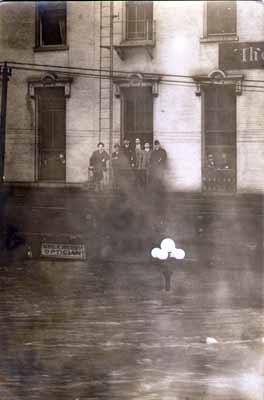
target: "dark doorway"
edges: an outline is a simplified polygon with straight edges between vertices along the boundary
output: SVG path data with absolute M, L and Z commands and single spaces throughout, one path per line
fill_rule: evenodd
M 39 150 L 38 154 L 39 168 L 38 178 L 42 181 L 65 181 L 66 173 L 66 166 L 65 149 L 66 145 L 65 124 L 65 99 L 64 88 L 37 88 L 37 122 Z
M 209 85 L 204 88 L 204 113 L 203 120 L 204 124 L 203 141 L 203 190 L 213 192 L 235 192 L 236 188 L 236 98 L 235 87 L 232 85 Z

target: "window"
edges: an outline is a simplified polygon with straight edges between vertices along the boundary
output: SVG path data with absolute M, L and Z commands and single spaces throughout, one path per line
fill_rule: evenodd
M 204 119 L 203 152 L 203 189 L 207 191 L 220 192 L 231 192 L 235 191 L 236 185 L 236 100 L 235 85 L 229 85 L 221 86 L 217 85 L 209 85 L 204 87 Z
M 64 46 L 65 48 L 66 42 L 66 2 L 64 1 L 57 2 L 47 1 L 41 1 L 37 3 L 37 23 L 36 30 L 37 34 L 36 43 L 37 47 L 45 47 L 47 46 L 52 47 Z
M 151 87 L 145 87 L 141 88 L 123 88 L 123 106 L 124 118 L 123 137 L 129 138 L 132 144 L 134 144 L 136 138 L 140 138 L 142 144 L 146 142 L 152 144 L 153 140 L 153 96 Z
M 212 0 L 207 2 L 207 35 L 220 35 L 229 34 L 236 35 L 236 1 L 220 1 Z
M 153 40 L 153 1 L 126 1 L 126 40 Z

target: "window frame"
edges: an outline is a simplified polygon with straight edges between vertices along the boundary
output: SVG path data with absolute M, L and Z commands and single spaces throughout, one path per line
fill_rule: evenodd
M 199 39 L 201 43 L 213 42 L 230 41 L 238 41 L 239 39 L 238 35 L 237 34 L 237 1 L 235 0 L 233 1 L 235 8 L 235 32 L 230 32 L 212 33 L 208 32 L 208 3 L 213 1 L 211 0 L 208 0 L 204 1 L 204 7 L 203 12 L 204 16 L 203 33 L 203 37 Z
M 154 10 L 154 6 L 153 1 L 139 2 L 141 1 L 125 1 L 124 3 L 125 9 L 124 28 L 123 40 L 126 42 L 136 43 L 140 43 L 144 44 L 146 42 L 154 42 L 155 38 L 155 31 Z M 139 5 L 135 4 L 135 6 L 147 7 L 147 2 L 152 8 L 151 29 L 150 33 L 145 35 L 145 31 L 143 34 L 144 37 L 131 37 L 131 34 L 129 34 L 129 18 L 128 20 L 129 7 L 131 7 L 134 5 L 131 3 L 139 3 L 137 4 Z M 139 24 L 139 19 L 135 19 L 135 25 Z M 144 18 L 142 21 L 145 23 L 148 19 L 149 18 Z M 145 9 L 144 14 L 147 13 Z M 144 27 L 145 29 L 145 24 Z
M 68 8 L 67 1 L 63 1 L 65 4 L 65 43 L 61 44 L 50 44 L 46 45 L 41 43 L 41 19 L 39 10 L 40 2 L 41 1 L 37 1 L 35 5 L 35 44 L 34 51 L 37 52 L 53 51 L 68 50 L 69 48 L 68 44 L 67 43 L 67 22 Z
M 127 112 L 126 101 L 126 97 L 129 92 L 130 89 L 135 91 L 138 89 L 145 89 L 147 93 L 149 94 L 145 97 L 151 99 L 151 110 L 152 108 L 151 115 L 152 118 L 151 123 L 152 127 L 151 132 L 144 132 L 146 137 L 147 135 L 151 136 L 151 145 L 153 144 L 154 132 L 154 102 L 152 90 L 151 86 L 147 85 L 146 86 L 134 87 L 123 87 L 121 91 L 121 140 L 122 140 L 126 137 L 131 137 L 127 135 L 126 127 L 127 119 L 126 110 Z M 137 137 L 141 137 L 137 134 L 144 131 L 142 130 L 136 130 L 132 132 L 135 140 Z M 149 138 L 145 140 L 149 141 Z M 133 96 L 130 97 L 133 99 Z M 135 117 L 135 115 L 132 116 Z M 134 143 L 131 144 L 134 145 Z

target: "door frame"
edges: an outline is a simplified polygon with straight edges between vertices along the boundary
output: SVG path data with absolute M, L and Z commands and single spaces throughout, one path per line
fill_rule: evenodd
M 126 135 L 126 131 L 125 128 L 126 124 L 125 105 L 125 90 L 122 90 L 121 93 L 121 141 L 123 142 L 124 139 Z M 154 103 L 153 94 L 152 96 L 152 140 L 150 144 L 151 146 L 153 145 L 154 137 Z M 144 85 L 146 86 L 141 86 L 138 88 L 149 88 L 150 92 L 151 91 L 151 87 L 148 85 Z M 126 88 L 122 88 L 125 89 L 130 89 L 133 87 L 128 87 Z M 134 143 L 131 143 L 132 147 L 134 146 Z M 135 134 L 135 138 L 137 137 Z
M 39 113 L 39 106 L 38 102 L 41 97 L 41 93 L 42 89 L 46 89 L 50 90 L 51 97 L 52 95 L 52 91 L 59 88 L 57 87 L 48 87 L 43 88 L 38 88 L 36 97 L 37 101 L 36 104 L 37 126 L 36 124 L 37 140 L 38 145 L 37 148 L 37 181 L 43 183 L 62 183 L 66 182 L 66 107 L 65 96 L 60 96 L 60 98 L 64 100 L 64 106 L 63 110 L 64 114 L 64 131 L 62 132 L 63 136 L 64 147 L 60 149 L 62 154 L 63 152 L 64 166 L 61 172 L 63 172 L 63 179 L 55 179 L 54 176 L 49 179 L 41 176 L 43 171 L 41 167 L 42 154 L 46 154 L 48 156 L 57 152 L 57 150 L 54 150 L 52 147 L 47 149 L 47 148 L 41 146 L 41 140 L 42 138 L 40 134 L 40 128 L 38 119 Z M 52 121 L 52 126 L 54 122 L 54 110 L 51 115 Z M 59 92 L 63 93 L 62 91 Z
M 229 194 L 233 194 L 237 192 L 237 136 L 237 102 L 236 100 L 235 111 L 235 138 L 236 140 L 234 148 L 235 148 L 235 176 L 234 174 L 235 183 L 234 190 L 230 191 L 210 191 L 203 189 L 203 180 L 205 176 L 205 172 L 206 170 L 205 166 L 206 158 L 206 154 L 205 133 L 206 135 L 205 128 L 205 92 L 204 88 L 208 87 L 208 83 L 205 87 L 202 86 L 202 99 L 201 106 L 202 122 L 201 126 L 202 130 L 201 141 L 201 192 L 209 194 L 216 193 Z M 236 94 L 236 88 L 234 84 L 233 83 L 229 83 L 222 86 L 222 87 L 227 86 L 231 87 L 231 85 L 234 89 L 234 97 Z M 213 83 L 210 84 L 213 85 Z
M 73 77 L 59 77 L 54 73 L 47 73 L 41 77 L 37 78 L 29 78 L 27 82 L 28 82 L 28 94 L 32 101 L 33 110 L 34 114 L 34 133 L 35 131 L 34 140 L 34 182 L 41 182 L 39 179 L 39 146 L 38 123 L 38 97 L 36 94 L 36 88 L 53 88 L 62 87 L 64 88 L 65 102 L 65 135 L 67 131 L 67 100 L 71 95 L 71 85 L 73 81 Z M 65 158 L 66 160 L 67 146 L 67 141 L 65 144 Z M 67 171 L 65 171 L 65 181 L 67 181 Z M 58 182 L 57 180 L 53 182 Z
M 150 87 L 153 97 L 153 139 L 155 135 L 155 123 L 154 119 L 155 111 L 155 97 L 158 97 L 159 93 L 159 87 L 160 77 L 156 75 L 147 75 L 146 77 L 139 73 L 126 73 L 128 74 L 121 79 L 119 78 L 113 78 L 114 88 L 114 97 L 120 100 L 119 110 L 120 112 L 119 120 L 120 126 L 120 137 L 121 145 L 124 138 L 124 112 L 123 89 L 127 88 Z
M 194 75 L 192 78 L 196 86 L 195 91 L 195 95 L 201 98 L 201 163 L 200 167 L 201 175 L 200 189 L 203 193 L 203 178 L 204 148 L 204 104 L 203 87 L 214 84 L 219 85 L 233 85 L 234 87 L 236 96 L 239 96 L 243 94 L 243 86 L 244 74 L 225 71 L 218 69 L 214 69 L 206 75 Z M 237 102 L 236 100 L 236 128 L 237 126 Z M 237 190 L 237 174 L 238 172 L 236 167 L 236 192 Z M 204 192 L 205 193 L 214 193 L 212 192 Z M 236 142 L 236 148 L 237 146 L 237 140 Z

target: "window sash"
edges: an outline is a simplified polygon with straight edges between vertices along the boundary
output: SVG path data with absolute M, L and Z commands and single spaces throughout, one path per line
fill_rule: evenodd
M 236 1 L 225 1 L 227 0 L 221 1 L 212 0 L 207 2 L 207 35 L 236 34 Z
M 66 38 L 67 6 L 65 0 L 60 2 L 40 2 L 37 6 L 36 30 L 37 36 L 36 38 L 37 46 L 43 47 L 50 46 L 62 46 L 66 45 Z
M 152 40 L 153 36 L 153 1 L 128 1 L 126 4 L 126 40 Z

